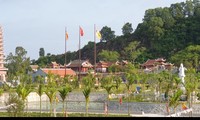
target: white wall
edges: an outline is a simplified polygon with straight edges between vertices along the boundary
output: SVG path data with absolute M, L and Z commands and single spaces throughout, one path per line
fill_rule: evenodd
M 31 92 L 28 96 L 27 98 L 29 102 L 38 101 L 40 101 L 40 97 L 39 96 L 36 92 Z M 0 102 L 3 103 L 4 103 L 5 100 L 6 102 L 9 96 L 9 94 L 7 93 L 3 93 L 0 97 Z M 43 102 L 44 101 L 48 101 L 49 100 L 47 96 L 45 95 L 47 94 L 43 94 L 41 98 Z

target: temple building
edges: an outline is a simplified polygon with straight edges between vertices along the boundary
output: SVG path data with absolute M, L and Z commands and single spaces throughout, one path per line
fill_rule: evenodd
M 0 28 L 0 81 L 2 82 L 6 82 L 6 76 L 8 69 L 4 67 L 5 62 L 4 61 L 4 56 L 3 41 L 3 33 L 1 25 Z
M 149 59 L 144 63 L 140 65 L 143 70 L 144 68 L 144 71 L 150 72 L 154 71 L 165 70 L 167 69 L 168 70 L 172 69 L 174 65 L 170 63 L 166 62 L 166 60 L 162 58 L 159 58 L 155 59 Z

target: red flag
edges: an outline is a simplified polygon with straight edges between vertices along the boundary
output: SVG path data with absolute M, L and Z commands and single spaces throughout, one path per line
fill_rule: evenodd
M 83 30 L 80 26 L 80 35 L 83 36 L 84 34 Z

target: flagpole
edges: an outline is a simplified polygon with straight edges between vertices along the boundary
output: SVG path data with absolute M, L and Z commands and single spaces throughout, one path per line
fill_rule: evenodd
M 80 81 L 80 76 L 81 64 L 81 54 L 80 43 L 81 45 L 80 36 L 80 25 L 79 28 L 79 73 L 78 77 L 79 81 L 79 87 L 81 82 Z
M 67 38 L 66 39 L 67 35 L 66 37 L 66 31 L 67 31 L 65 26 L 65 74 L 64 78 L 66 75 L 66 48 L 67 50 L 66 46 L 66 42 Z

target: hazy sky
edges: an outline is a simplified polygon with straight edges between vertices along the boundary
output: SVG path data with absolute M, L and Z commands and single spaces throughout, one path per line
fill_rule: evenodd
M 10 52 L 14 53 L 16 46 L 22 46 L 28 53 L 26 55 L 32 59 L 38 59 L 39 55 L 39 49 L 44 47 L 45 54 L 50 53 L 55 55 L 64 53 L 65 49 L 65 27 L 67 27 L 69 38 L 67 42 L 67 51 L 74 51 L 78 50 L 79 32 L 79 25 L 84 29 L 84 35 L 81 39 L 81 48 L 85 46 L 89 41 L 94 41 L 94 24 L 96 24 L 96 29 L 101 30 L 105 26 L 111 27 L 112 30 L 115 31 L 115 35 L 122 35 L 122 26 L 127 22 L 132 23 L 133 30 L 137 28 L 138 23 L 141 23 L 144 16 L 145 11 L 152 8 L 153 9 L 159 7 L 169 7 L 173 3 L 185 2 L 187 0 L 0 0 L 0 24 L 3 29 L 4 46 L 4 50 L 6 57 Z

